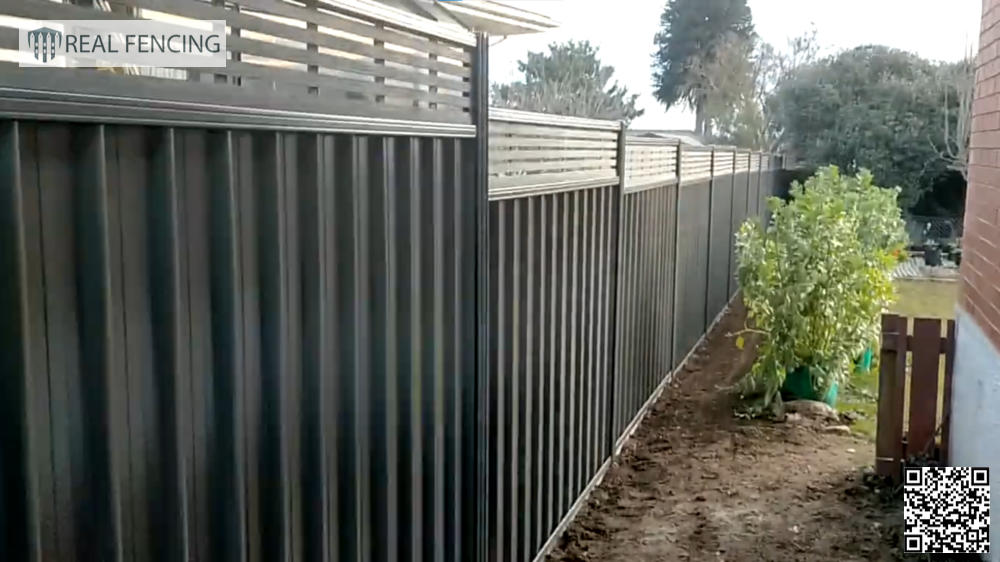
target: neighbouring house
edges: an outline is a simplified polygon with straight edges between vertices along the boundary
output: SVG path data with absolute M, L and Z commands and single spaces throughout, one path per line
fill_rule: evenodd
M 557 23 L 547 16 L 504 3 L 488 0 L 383 0 L 381 2 L 442 23 L 450 23 L 474 31 L 485 32 L 494 37 L 508 36 L 542 32 L 557 27 Z
M 685 130 L 631 130 L 630 134 L 641 137 L 678 140 L 681 144 L 692 146 L 706 146 L 710 144 L 705 138 L 697 134 L 693 131 Z
M 1000 0 L 983 0 L 983 9 L 979 52 L 976 64 L 976 85 L 973 106 L 969 181 L 964 222 L 963 257 L 961 268 L 962 295 L 957 312 L 957 345 L 951 406 L 951 464 L 958 466 L 987 466 L 993 469 L 992 498 L 1000 498 L 1000 398 L 1000 142 L 1000 38 Z M 992 529 L 1000 529 L 1000 515 L 995 509 L 992 514 Z M 1000 548 L 994 547 L 989 560 L 1000 562 Z

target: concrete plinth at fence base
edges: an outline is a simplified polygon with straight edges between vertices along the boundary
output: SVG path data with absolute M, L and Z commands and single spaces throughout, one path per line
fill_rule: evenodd
M 957 466 L 990 467 L 991 471 L 991 498 L 1000 498 L 1000 445 L 997 441 L 1000 429 L 1000 351 L 991 342 L 973 318 L 961 308 L 957 314 L 957 342 L 951 408 L 952 416 L 950 436 L 950 465 Z M 1000 562 L 1000 549 L 994 540 L 992 551 L 985 559 L 995 562 Z M 1000 513 L 994 509 L 991 513 L 991 530 L 1000 530 Z

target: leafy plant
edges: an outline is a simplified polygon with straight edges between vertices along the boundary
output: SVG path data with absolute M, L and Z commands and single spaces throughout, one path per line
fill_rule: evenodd
M 800 367 L 809 367 L 818 394 L 823 396 L 834 383 L 845 383 L 853 369 L 854 362 L 879 336 L 880 314 L 895 296 L 890 273 L 902 257 L 907 239 L 897 200 L 899 189 L 884 189 L 873 184 L 872 174 L 864 170 L 854 176 L 842 176 L 836 166 L 827 166 L 804 183 L 793 183 L 790 203 L 777 198 L 768 200 L 773 219 L 765 231 L 753 220 L 743 224 L 737 236 L 738 272 L 748 313 L 748 331 L 761 334 L 757 360 L 743 383 L 743 394 L 763 394 L 764 407 L 779 393 L 787 373 Z
M 564 43 L 550 43 L 548 52 L 529 52 L 526 58 L 518 62 L 518 68 L 523 74 L 523 80 L 505 84 L 493 84 L 491 91 L 491 103 L 496 106 L 561 115 L 624 121 L 628 123 L 643 114 L 643 110 L 636 107 L 638 95 L 629 93 L 627 88 L 612 80 L 615 68 L 600 61 L 598 48 L 585 41 L 579 42 L 569 41 Z

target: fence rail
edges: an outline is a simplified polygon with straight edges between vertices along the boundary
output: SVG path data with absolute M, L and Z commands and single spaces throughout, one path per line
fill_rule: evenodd
M 112 17 L 143 17 L 148 11 L 229 21 L 230 67 L 177 79 L 73 69 L 0 72 L 0 526 L 0 560 L 532 560 L 544 555 L 660 392 L 736 293 L 733 233 L 745 219 L 761 220 L 766 196 L 782 193 L 779 159 L 726 147 L 695 149 L 665 140 L 631 138 L 620 123 L 487 108 L 487 36 L 475 36 L 365 0 L 199 2 L 192 0 L 111 0 Z M 81 6 L 38 0 L 3 3 L 0 12 L 31 17 L 80 17 Z
M 882 337 L 880 361 L 878 411 L 876 446 L 876 470 L 881 475 L 889 477 L 898 483 L 901 479 L 903 465 L 913 458 L 947 463 L 952 380 L 955 348 L 955 321 L 932 318 L 909 318 L 887 314 L 882 317 Z

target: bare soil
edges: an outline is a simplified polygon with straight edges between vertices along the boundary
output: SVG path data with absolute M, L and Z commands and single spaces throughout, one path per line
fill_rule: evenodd
M 898 560 L 896 526 L 901 514 L 894 502 L 882 500 L 866 486 L 862 468 L 875 460 L 872 442 L 814 424 L 738 420 L 734 415 L 735 397 L 731 387 L 752 365 L 754 344 L 751 340 L 742 352 L 727 335 L 743 327 L 744 310 L 737 304 L 715 329 L 658 401 L 550 556 L 550 561 L 620 561 L 709 560 L 743 561 Z

